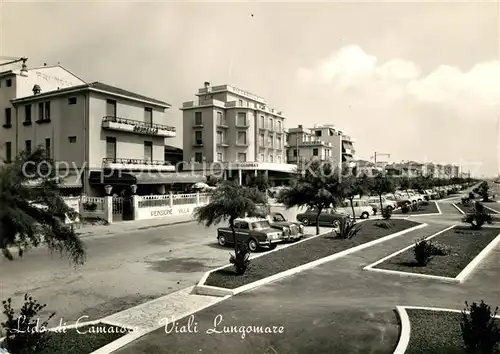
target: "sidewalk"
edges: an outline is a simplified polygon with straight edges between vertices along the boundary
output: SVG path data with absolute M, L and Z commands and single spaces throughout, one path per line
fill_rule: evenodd
M 76 228 L 76 232 L 80 237 L 95 236 L 99 236 L 133 231 L 140 230 L 144 230 L 152 228 L 185 223 L 195 222 L 191 214 L 187 215 L 179 215 L 160 218 L 141 220 L 122 221 L 107 225 L 97 225 L 85 226 L 80 228 Z

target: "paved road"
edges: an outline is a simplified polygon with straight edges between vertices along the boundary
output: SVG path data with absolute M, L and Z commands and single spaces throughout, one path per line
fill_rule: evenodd
M 42 303 L 47 303 L 47 312 L 58 311 L 53 323 L 58 323 L 61 317 L 70 323 L 82 315 L 90 316 L 90 319 L 96 319 L 195 284 L 207 270 L 227 263 L 231 249 L 219 247 L 216 243 L 215 227 L 208 228 L 194 223 L 189 223 L 118 234 L 83 238 L 87 248 L 88 259 L 85 265 L 76 269 L 70 265 L 67 259 L 61 259 L 58 254 L 51 256 L 46 249 L 33 250 L 20 259 L 10 262 L 0 256 L 0 296 L 1 300 L 11 297 L 19 303 L 25 292 L 32 294 Z M 295 219 L 295 210 L 287 211 L 277 208 L 291 218 Z
M 289 354 L 330 353 L 343 354 L 368 353 L 389 354 L 394 351 L 398 338 L 399 324 L 394 309 L 398 305 L 442 307 L 462 309 L 465 301 L 484 301 L 494 306 L 500 303 L 500 289 L 497 285 L 500 268 L 500 251 L 498 247 L 479 267 L 470 279 L 464 284 L 445 284 L 438 281 L 363 271 L 363 267 L 414 242 L 416 238 L 427 236 L 445 228 L 444 224 L 438 223 L 413 232 L 302 273 L 238 295 L 195 314 L 198 333 L 168 333 L 162 328 L 119 350 L 118 354 L 147 354 L 238 353 Z M 284 334 L 250 334 L 243 340 L 240 333 L 210 334 L 205 333 L 214 327 L 214 319 L 221 314 L 223 322 L 217 326 L 217 330 L 222 330 L 222 326 L 284 326 Z M 444 217 L 452 223 L 459 223 L 459 214 L 451 214 L 452 209 L 444 208 Z M 434 217 L 418 217 L 423 221 L 431 223 Z M 183 320 L 178 326 L 185 324 Z

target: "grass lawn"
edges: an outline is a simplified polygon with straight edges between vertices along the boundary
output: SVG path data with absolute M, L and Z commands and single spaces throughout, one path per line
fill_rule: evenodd
M 410 320 L 411 328 L 410 341 L 405 354 L 432 354 L 436 353 L 443 354 L 465 354 L 467 353 L 463 347 L 463 341 L 460 328 L 461 314 L 453 312 L 430 311 L 426 310 L 406 309 Z M 500 321 L 496 320 L 497 325 L 500 325 Z
M 331 233 L 308 240 L 268 254 L 252 260 L 249 268 L 244 275 L 240 276 L 235 275 L 232 265 L 210 274 L 205 283 L 206 285 L 232 289 L 248 284 L 273 275 L 351 248 L 412 227 L 419 225 L 418 223 L 404 219 L 394 219 L 389 221 L 394 225 L 389 229 L 376 226 L 381 220 L 369 220 L 359 224 L 362 227 L 356 236 L 348 240 L 335 238 Z
M 128 333 L 129 332 L 121 328 L 100 323 L 90 326 L 84 326 L 79 328 L 78 331 L 75 329 L 69 329 L 64 332 L 49 333 L 49 337 L 46 347 L 38 352 L 40 354 L 88 354 L 112 342 Z M 120 333 L 107 333 L 112 331 Z M 92 333 L 93 331 L 102 333 Z
M 409 215 L 430 214 L 438 214 L 439 212 L 436 202 L 434 202 L 430 201 L 428 205 L 422 205 L 420 206 L 420 210 L 416 211 L 411 211 L 407 213 L 402 213 L 401 209 L 396 210 L 392 213 L 395 215 L 401 215 L 401 214 L 405 215 Z
M 456 227 L 442 233 L 431 240 L 436 243 L 443 245 L 450 248 L 448 255 L 440 256 L 434 256 L 428 264 L 424 267 L 418 265 L 415 260 L 413 248 L 397 255 L 374 267 L 375 268 L 405 272 L 439 276 L 455 278 L 500 232 L 500 228 L 484 228 L 480 230 L 473 230 L 467 227 Z

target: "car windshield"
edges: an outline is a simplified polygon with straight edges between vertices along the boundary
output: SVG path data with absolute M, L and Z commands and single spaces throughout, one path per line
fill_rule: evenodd
M 273 214 L 271 217 L 272 220 L 276 222 L 286 221 L 286 219 L 280 214 Z
M 262 229 L 269 228 L 271 227 L 268 221 L 259 221 L 257 222 L 253 222 L 252 224 L 252 228 L 255 229 Z

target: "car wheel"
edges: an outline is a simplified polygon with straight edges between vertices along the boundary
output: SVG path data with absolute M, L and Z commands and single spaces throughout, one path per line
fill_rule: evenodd
M 335 228 L 340 226 L 340 221 L 338 219 L 334 219 L 336 220 L 333 220 L 332 224 L 333 228 L 334 226 Z
M 310 222 L 308 218 L 303 218 L 305 219 L 301 219 L 303 220 L 301 221 L 303 225 L 307 226 L 311 223 Z
M 394 208 L 390 205 L 389 205 L 385 208 L 391 210 Z
M 418 199 L 418 202 L 422 202 L 422 199 Z
M 256 240 L 252 238 L 252 239 L 249 240 L 247 245 L 249 250 L 252 252 L 255 252 L 258 248 L 258 244 Z
M 218 240 L 218 244 L 221 246 L 226 246 L 227 244 L 226 238 L 222 235 L 219 235 L 217 239 Z
M 269 247 L 270 250 L 272 250 L 276 249 L 277 245 L 276 243 L 271 243 Z
M 364 219 L 365 219 L 369 218 L 369 214 L 368 212 L 364 212 L 361 214 L 361 218 Z
M 405 203 L 406 206 L 410 206 L 411 205 L 411 201 L 410 203 L 409 201 Z

